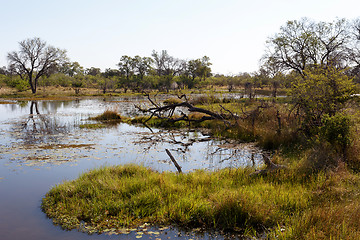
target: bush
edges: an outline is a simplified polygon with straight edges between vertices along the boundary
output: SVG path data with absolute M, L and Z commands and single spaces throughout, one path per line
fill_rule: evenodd
M 21 77 L 16 76 L 14 77 L 10 77 L 6 80 L 6 84 L 10 87 L 15 88 L 19 91 L 24 91 L 28 89 L 29 88 L 29 84 L 26 80 L 19 78 Z
M 330 143 L 334 149 L 338 152 L 345 153 L 345 152 L 351 141 L 350 131 L 351 125 L 350 119 L 348 116 L 341 114 L 336 114 L 332 116 L 326 115 L 322 118 L 322 125 L 320 129 L 320 134 L 321 138 Z

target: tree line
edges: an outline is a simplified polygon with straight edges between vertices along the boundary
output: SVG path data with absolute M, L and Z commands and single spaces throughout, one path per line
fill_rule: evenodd
M 46 86 L 57 85 L 65 87 L 73 87 L 76 91 L 83 87 L 96 87 L 101 89 L 105 93 L 110 90 L 123 89 L 124 93 L 130 90 L 139 92 L 148 89 L 156 89 L 168 91 L 172 88 L 193 88 L 197 82 L 202 81 L 211 76 L 211 65 L 210 58 L 206 56 L 198 59 L 186 60 L 173 57 L 165 50 L 158 52 L 154 50 L 150 57 L 142 57 L 138 55 L 132 57 L 125 55 L 122 56 L 117 64 L 118 68 L 114 69 L 109 68 L 102 72 L 100 68 L 93 67 L 84 69 L 78 62 L 72 62 L 68 60 L 65 50 L 59 49 L 51 46 L 39 38 L 25 39 L 19 43 L 21 50 L 10 52 L 7 56 L 9 65 L 0 69 L 1 80 L 8 85 L 16 88 L 20 91 L 30 89 L 35 94 L 38 86 Z
M 93 67 L 85 69 L 77 62 L 70 61 L 66 55 L 66 51 L 49 45 L 39 38 L 27 39 L 20 42 L 18 51 L 9 52 L 7 58 L 9 63 L 7 67 L 0 68 L 0 82 L 21 90 L 30 89 L 35 94 L 38 86 L 44 86 L 57 85 L 65 87 L 73 87 L 76 91 L 83 87 L 97 87 L 104 92 L 122 89 L 125 93 L 129 90 L 140 91 L 147 89 L 158 89 L 164 91 L 178 88 L 182 89 L 206 86 L 220 86 L 227 87 L 229 91 L 242 87 L 250 98 L 255 95 L 255 88 L 268 87 L 272 89 L 273 97 L 277 95 L 278 88 L 283 87 L 291 88 L 299 77 L 305 79 L 309 71 L 331 68 L 341 71 L 353 81 L 359 84 L 360 80 L 360 20 L 337 19 L 331 22 L 317 22 L 304 18 L 299 20 L 289 21 L 281 27 L 279 32 L 268 38 L 266 43 L 267 49 L 261 60 L 261 65 L 258 71 L 251 73 L 240 73 L 236 75 L 229 76 L 211 73 L 211 65 L 210 58 L 206 56 L 197 59 L 187 60 L 177 58 L 172 56 L 165 50 L 159 52 L 154 50 L 150 57 L 134 56 L 121 56 L 116 69 L 109 68 L 102 72 L 99 68 Z

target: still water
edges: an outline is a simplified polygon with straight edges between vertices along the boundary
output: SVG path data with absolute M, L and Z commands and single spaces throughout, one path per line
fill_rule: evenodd
M 62 101 L 19 101 L 0 104 L 0 240 L 7 240 L 24 239 L 28 240 L 51 239 L 135 239 L 137 232 L 134 231 L 126 235 L 88 235 L 77 230 L 65 231 L 52 223 L 41 210 L 41 200 L 51 187 L 64 181 L 74 179 L 87 170 L 102 166 L 132 163 L 144 165 L 158 171 L 176 171 L 164 149 L 169 149 L 182 168 L 184 172 L 200 169 L 215 170 L 220 168 L 258 165 L 261 161 L 261 151 L 250 144 L 236 144 L 223 141 L 217 141 L 202 133 L 191 129 L 179 131 L 169 131 L 162 129 L 149 129 L 140 125 L 135 126 L 122 123 L 103 129 L 81 129 L 79 125 L 92 122 L 89 117 L 95 116 L 109 109 L 118 110 L 123 116 L 133 116 L 137 114 L 134 103 L 141 103 L 145 99 L 135 98 L 89 99 Z M 227 238 L 216 233 L 203 233 L 187 232 L 174 228 L 159 231 L 155 226 L 156 236 L 147 234 L 142 235 L 142 239 L 222 239 Z

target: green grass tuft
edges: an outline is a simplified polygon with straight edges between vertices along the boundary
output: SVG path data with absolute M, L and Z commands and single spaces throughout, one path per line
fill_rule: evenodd
M 121 117 L 117 112 L 110 110 L 106 110 L 105 112 L 95 117 L 91 118 L 91 120 L 104 121 L 121 121 Z

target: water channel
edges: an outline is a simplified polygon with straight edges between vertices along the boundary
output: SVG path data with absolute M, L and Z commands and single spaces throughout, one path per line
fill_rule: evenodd
M 28 240 L 53 239 L 133 239 L 137 236 L 135 231 L 125 235 L 88 235 L 77 230 L 66 231 L 54 225 L 41 210 L 41 200 L 51 187 L 64 181 L 74 179 L 87 170 L 103 166 L 131 163 L 140 164 L 151 168 L 157 171 L 176 171 L 165 151 L 170 150 L 184 172 L 200 169 L 214 170 L 227 167 L 231 168 L 258 165 L 261 161 L 261 151 L 250 144 L 236 144 L 212 139 L 199 131 L 195 131 L 190 129 L 174 131 L 159 129 L 150 130 L 142 125 L 130 125 L 122 123 L 103 129 L 88 129 L 80 128 L 80 124 L 91 123 L 89 117 L 98 115 L 108 109 L 118 110 L 122 116 L 133 116 L 137 114 L 134 104 L 146 100 L 141 97 L 128 97 L 126 98 L 96 98 L 59 101 L 12 101 L 0 103 L 0 240 L 24 239 Z M 141 239 L 223 239 L 227 237 L 212 233 L 203 233 L 187 232 L 174 228 L 160 231 L 155 227 L 156 235 L 144 234 Z

